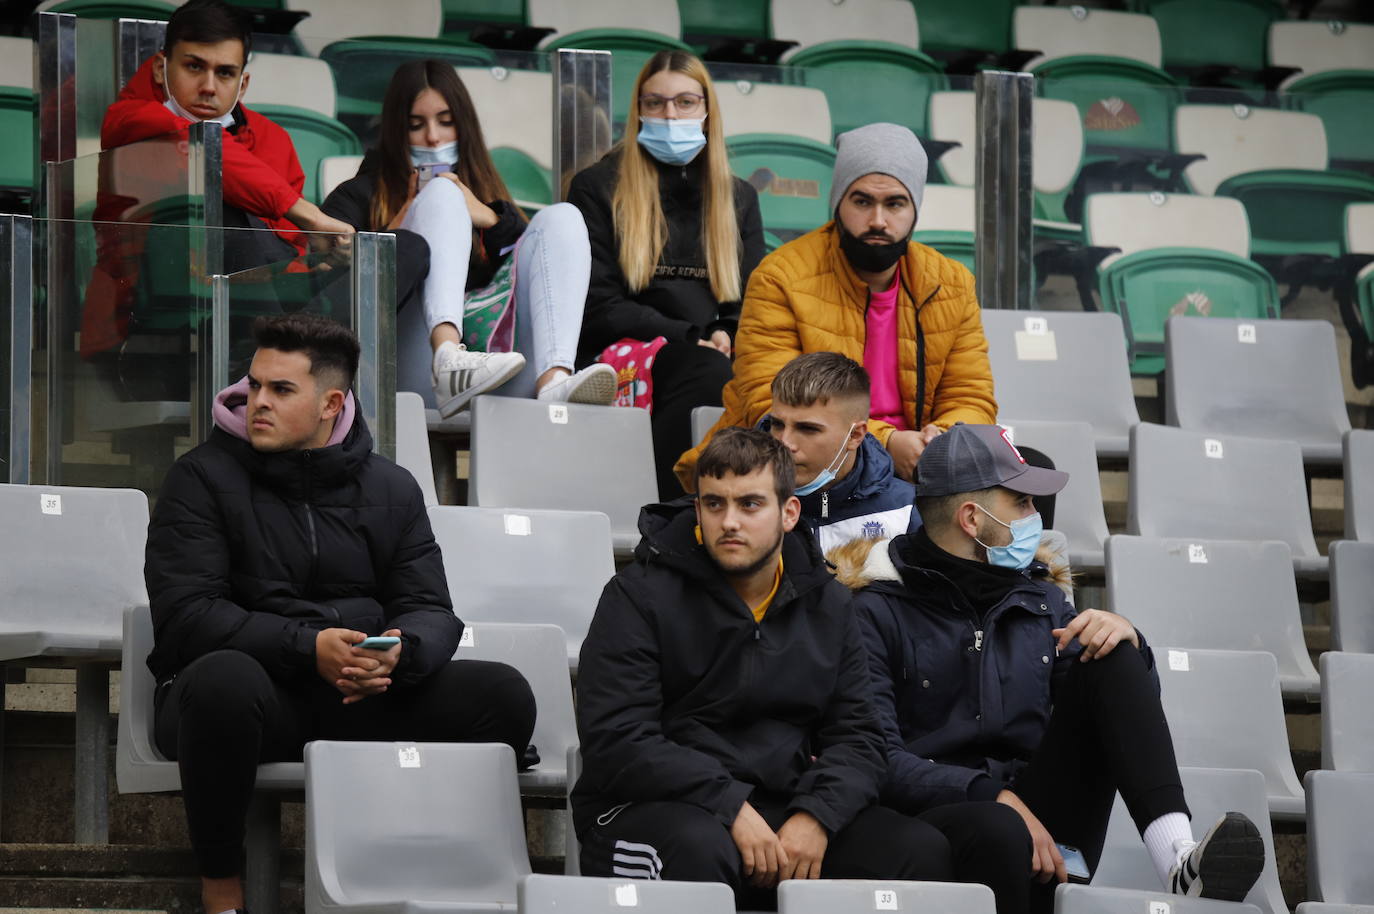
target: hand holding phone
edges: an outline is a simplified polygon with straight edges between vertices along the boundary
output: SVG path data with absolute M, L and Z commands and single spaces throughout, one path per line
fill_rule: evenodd
M 1064 862 L 1067 874 L 1070 882 L 1085 884 L 1091 882 L 1091 875 L 1085 858 L 1078 848 L 1060 843 L 1056 843 Z
M 435 163 L 433 164 L 424 164 L 416 166 L 417 180 L 416 186 L 417 192 L 425 187 L 427 183 L 439 174 L 450 171 L 452 166 Z
M 358 643 L 354 644 L 353 647 L 371 650 L 385 651 L 401 643 L 400 637 L 394 636 L 371 636 Z

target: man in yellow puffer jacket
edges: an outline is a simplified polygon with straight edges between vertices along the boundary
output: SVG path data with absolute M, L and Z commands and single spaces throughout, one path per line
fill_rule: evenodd
M 770 384 L 777 371 L 794 357 L 808 352 L 834 351 L 861 363 L 870 375 L 874 395 L 867 429 L 891 452 L 898 474 L 910 481 L 926 444 L 953 423 L 988 424 L 995 422 L 997 409 L 973 276 L 963 265 L 909 239 L 916 225 L 929 164 L 916 135 L 903 126 L 881 123 L 863 126 L 837 137 L 838 150 L 829 205 L 836 219 L 767 255 L 749 281 L 736 337 L 733 377 L 723 390 L 724 413 L 705 440 L 681 457 L 674 471 L 688 488 L 699 451 L 719 428 L 756 425 L 771 407 Z

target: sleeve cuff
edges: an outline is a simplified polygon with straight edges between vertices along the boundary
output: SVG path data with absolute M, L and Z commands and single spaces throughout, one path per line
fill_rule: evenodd
M 972 801 L 995 801 L 1003 788 L 1001 784 L 986 774 L 977 776 L 968 786 L 967 791 L 968 799 Z

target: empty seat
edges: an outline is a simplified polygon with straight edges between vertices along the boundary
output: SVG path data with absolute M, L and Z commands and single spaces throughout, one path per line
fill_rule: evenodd
M 700 443 L 705 439 L 706 435 L 724 413 L 723 407 L 699 406 L 692 409 L 691 420 L 692 435 L 694 443 Z
M 1177 896 L 1160 889 L 1155 891 L 1122 889 L 1073 884 L 1065 884 L 1058 887 L 1055 894 L 1055 914 L 1139 914 L 1164 909 L 1174 914 L 1260 914 L 1261 909 L 1251 904 L 1239 904 L 1217 900 Z
M 1321 654 L 1322 768 L 1332 770 L 1374 772 L 1374 716 L 1369 713 L 1369 697 L 1374 694 L 1374 654 L 1332 651 Z M 1371 595 L 1370 611 L 1374 613 L 1374 595 Z
M 1253 651 L 1203 650 L 1168 648 L 1157 641 L 1152 644 L 1161 685 L 1161 697 L 1180 766 L 1219 768 L 1255 767 L 1264 776 L 1270 811 L 1274 819 L 1301 820 L 1304 814 L 1303 789 L 1297 777 L 1289 751 L 1276 661 L 1272 653 Z
M 1190 648 L 1268 651 L 1277 659 L 1282 693 L 1289 696 L 1316 698 L 1322 687 L 1306 648 L 1290 551 L 1285 543 L 1143 538 L 1117 535 L 1107 539 L 1107 583 L 1111 608 L 1129 619 L 1154 643 Z
M 184 0 L 45 0 L 38 4 L 34 11 L 72 14 L 82 18 L 101 19 L 115 19 L 128 18 L 166 21 Z
M 1166 401 L 1169 424 L 1200 431 L 1297 441 L 1309 463 L 1337 464 L 1341 461 L 1342 437 L 1350 429 L 1333 325 L 1327 320 L 1230 320 L 1179 316 L 1166 321 Z
M 765 83 L 746 80 L 718 80 L 715 86 L 722 128 L 726 137 L 748 133 L 776 134 L 800 137 L 828 145 L 832 138 L 832 130 L 824 93 L 820 89 L 797 85 Z
M 1294 568 L 1302 575 L 1325 576 L 1328 561 L 1318 553 L 1312 529 L 1300 448 L 1296 442 L 1236 437 L 1141 423 L 1132 429 L 1127 532 L 1141 536 L 1230 540 L 1281 540 L 1292 549 Z
M 993 914 L 996 908 L 992 891 L 987 886 L 973 883 L 909 882 L 894 880 L 793 879 L 782 882 L 778 888 L 778 914 L 832 914 L 839 911 L 929 910 L 955 912 L 959 914 Z
M 785 63 L 804 50 L 832 42 L 872 42 L 891 43 L 913 50 L 920 46 L 916 14 L 910 0 L 841 0 L 840 4 L 829 0 L 771 0 L 770 14 L 773 38 L 796 41 L 798 45 L 782 56 Z
M 578 744 L 571 685 L 566 662 L 566 640 L 559 626 L 482 622 L 467 622 L 454 659 L 502 662 L 517 669 L 529 683 L 535 697 L 537 713 L 531 743 L 538 751 L 541 760 L 536 766 L 519 774 L 520 791 L 525 795 L 562 797 L 569 788 L 566 766 L 567 749 Z
M 295 32 L 308 53 L 317 56 L 328 43 L 341 39 L 380 36 L 401 36 L 437 38 L 441 34 L 443 22 L 442 0 L 409 0 L 402 4 L 375 3 L 370 0 L 282 0 L 285 9 L 305 11 L 311 14 L 296 27 Z
M 1341 904 L 1309 901 L 1300 903 L 1295 910 L 1295 914 L 1374 914 L 1374 904 L 1363 905 L 1353 904 Z
M 1108 535 L 1092 428 L 1087 422 L 1058 422 L 1026 421 L 1003 415 L 998 422 L 1009 430 L 1015 445 L 1031 447 L 1047 455 L 1058 469 L 1069 474 L 1068 484 L 1056 495 L 1053 528 L 1067 537 L 1070 563 L 1075 572 L 1101 572 L 1104 565 L 1103 545 Z
M 1347 904 L 1368 904 L 1374 901 L 1374 869 L 1370 865 L 1368 835 L 1370 822 L 1374 820 L 1374 772 L 1309 771 L 1305 779 L 1307 792 L 1308 896 L 1315 900 Z
M 363 161 L 363 155 L 339 155 L 325 157 L 320 160 L 317 178 L 318 188 L 317 192 L 319 199 L 324 200 L 339 185 L 356 176 Z
M 518 882 L 530 873 L 513 753 L 505 744 L 394 743 L 314 741 L 306 746 L 305 910 L 314 914 L 324 911 L 408 912 L 515 910 Z
M 1345 436 L 1343 444 L 1344 496 L 1345 516 L 1345 535 L 1347 539 L 1374 542 L 1374 430 L 1350 430 Z
M 458 72 L 468 90 L 494 164 L 517 203 L 529 209 L 554 203 L 553 179 L 553 110 L 552 77 L 550 73 L 493 66 L 489 67 L 459 67 Z M 520 117 L 509 116 L 512 111 L 522 112 Z
M 373 135 L 377 127 L 386 90 L 397 67 L 404 63 L 426 59 L 436 59 L 458 67 L 485 67 L 495 64 L 496 56 L 491 49 L 462 39 L 427 37 L 383 30 L 372 34 L 386 37 L 348 37 L 330 41 L 318 52 L 321 59 L 327 62 L 334 74 L 337 90 L 337 117 L 363 135 Z M 378 10 L 386 10 L 386 5 L 374 4 Z M 308 19 L 300 28 L 310 28 Z
M 362 154 L 361 144 L 351 129 L 335 119 L 336 103 L 334 76 L 329 65 L 323 61 L 306 57 L 263 53 L 254 55 L 248 69 L 254 78 L 247 98 L 252 108 L 275 122 L 288 131 L 306 178 L 305 193 L 315 202 L 321 202 L 319 173 L 322 160 L 330 157 Z
M 1093 55 L 1133 60 L 1158 69 L 1162 61 L 1162 46 L 1157 22 L 1145 15 L 1074 6 L 1069 7 L 1020 6 L 1013 13 L 1013 39 L 1017 48 L 1027 51 L 1036 51 L 1040 54 L 1026 63 L 1026 69 L 1030 70 L 1056 59 L 1084 55 Z
M 1149 14 L 1158 24 L 1162 42 L 1163 62 L 1166 69 L 1192 77 L 1195 82 L 1212 83 L 1221 78 L 1239 76 L 1243 82 L 1252 82 L 1266 64 L 1265 41 L 1270 24 L 1285 14 L 1282 0 L 1146 0 L 1140 10 Z M 1226 23 L 1224 28 L 1215 27 L 1219 23 Z
M 1110 313 L 1077 313 L 983 310 L 982 316 L 1000 414 L 1022 420 L 1088 422 L 1093 428 L 1098 456 L 1123 457 L 1129 452 L 1129 432 L 1139 421 L 1127 360 L 1121 317 Z
M 765 230 L 786 241 L 819 227 L 832 217 L 828 205 L 836 153 L 830 144 L 788 135 L 754 133 L 731 136 L 727 141 L 731 168 L 735 175 L 751 184 L 758 193 L 762 220 Z
M 990 59 L 1006 53 L 1010 49 L 1012 12 L 1017 4 L 1012 0 L 983 0 L 973 7 L 964 0 L 913 0 L 918 19 L 920 46 L 925 53 L 947 62 L 951 70 L 957 67 L 962 70 L 970 64 L 982 59 Z
M 1268 914 L 1286 914 L 1287 908 L 1280 885 L 1271 824 L 1267 808 L 1264 777 L 1257 771 L 1214 768 L 1181 767 L 1180 775 L 1191 814 L 1194 837 L 1199 839 L 1225 812 L 1236 811 L 1246 814 L 1257 826 L 1264 842 L 1266 857 L 1263 872 L 1244 901 L 1248 905 L 1255 905 Z M 1156 870 L 1128 811 L 1118 794 L 1112 811 L 1102 856 L 1092 881 L 1093 888 L 1112 887 L 1159 893 L 1172 904 L 1185 900 L 1164 894 Z M 1141 904 L 1136 910 L 1137 914 L 1148 914 L 1153 908 Z
M 974 188 L 939 184 L 928 184 L 925 189 L 912 240 L 924 244 L 957 261 L 974 273 L 976 265 L 976 198 Z
M 32 193 L 35 179 L 33 135 L 36 109 L 33 88 L 34 41 L 27 38 L 0 36 L 0 134 L 9 138 L 0 154 L 0 188 L 26 197 Z
M 557 624 L 566 636 L 566 663 L 575 664 L 604 585 L 614 574 L 610 521 L 604 513 L 467 507 L 434 507 L 429 510 L 429 520 L 442 551 L 455 611 L 465 621 L 536 623 Z
M 438 504 L 425 420 L 423 400 L 417 394 L 402 391 L 397 393 L 395 425 L 396 443 L 396 463 L 410 472 L 420 486 L 426 507 Z
M 1361 116 L 1374 102 L 1374 25 L 1334 21 L 1279 21 L 1269 27 L 1269 62 L 1276 67 L 1299 70 L 1283 82 L 1281 100 L 1283 105 L 1320 116 L 1325 127 L 1331 164 L 1338 168 L 1357 167 L 1367 172 L 1374 168 L 1374 137 L 1367 117 Z
M 520 914 L 563 914 L 570 911 L 579 914 L 622 914 L 623 910 L 641 908 L 663 914 L 735 914 L 734 892 L 724 883 L 700 883 L 663 880 L 639 880 L 534 874 L 524 878 L 519 885 L 518 897 Z
M 1330 548 L 1331 623 L 1331 643 L 1333 650 L 1349 652 L 1374 653 L 1374 542 L 1359 542 L 1347 540 L 1333 543 Z
M 537 508 L 575 511 L 603 511 L 610 519 L 613 541 L 617 554 L 628 555 L 639 540 L 638 517 L 641 506 L 658 501 L 648 413 L 642 409 L 544 403 L 536 400 L 483 396 L 473 402 L 471 461 L 469 488 L 470 503 L 484 507 Z

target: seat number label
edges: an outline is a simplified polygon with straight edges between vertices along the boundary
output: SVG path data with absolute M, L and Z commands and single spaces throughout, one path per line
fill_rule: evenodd
M 878 889 L 874 891 L 874 909 L 881 911 L 887 910 L 894 911 L 899 909 L 898 896 L 894 890 L 886 889 Z
M 400 768 L 421 768 L 421 762 L 420 751 L 418 746 L 412 745 L 402 746 L 398 748 L 398 763 Z
M 61 497 L 59 494 L 43 493 L 40 496 L 40 507 L 43 514 L 48 515 L 62 515 L 62 508 Z
M 1204 444 L 1204 452 L 1206 457 L 1213 459 L 1223 459 L 1224 453 L 1222 442 L 1217 439 L 1205 439 Z
M 1248 323 L 1243 323 L 1238 325 L 1238 342 L 1246 344 L 1255 344 L 1257 341 L 1257 332 L 1256 325 Z
M 552 404 L 548 406 L 549 421 L 554 424 L 568 424 L 568 409 L 566 404 Z
M 1200 544 L 1189 544 L 1188 549 L 1188 556 L 1190 563 L 1207 563 L 1208 561 L 1204 546 Z

